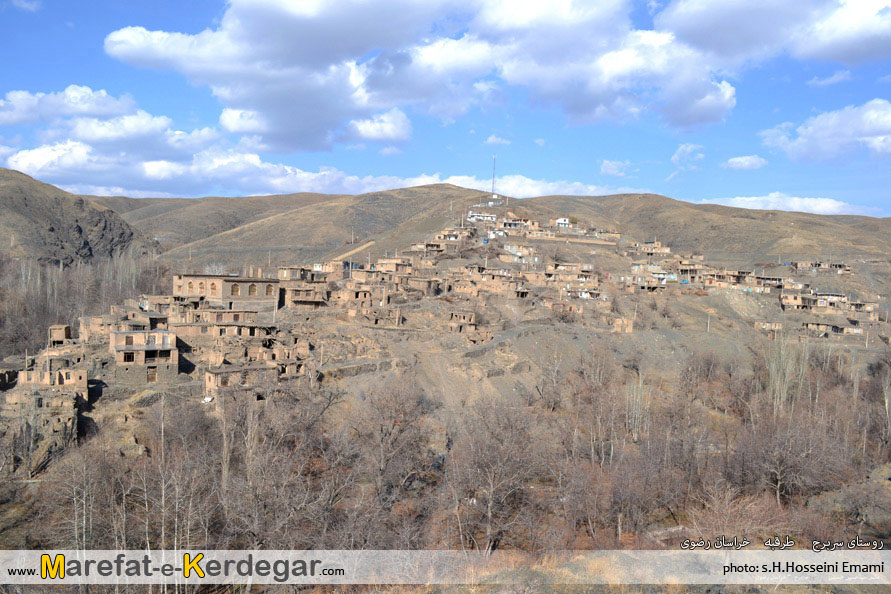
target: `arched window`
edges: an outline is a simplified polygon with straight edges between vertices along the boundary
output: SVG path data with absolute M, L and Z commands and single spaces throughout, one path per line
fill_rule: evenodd
M 239 285 L 235 284 L 233 284 L 231 288 L 231 295 L 234 296 L 239 296 L 240 294 L 240 289 Z
M 217 294 L 217 287 L 215 282 L 211 282 L 210 285 L 210 292 L 211 296 L 216 296 Z
M 249 284 L 249 296 L 256 296 L 257 294 L 257 287 L 255 284 L 251 284 L 250 286 Z
M 267 285 L 266 288 L 266 296 L 273 296 L 274 292 L 273 286 L 271 285 Z
M 192 294 L 194 290 L 194 286 L 193 282 L 189 281 L 187 287 L 188 293 Z
M 204 281 L 200 281 L 202 282 L 199 282 L 199 293 L 203 295 L 204 293 L 205 295 L 205 285 Z

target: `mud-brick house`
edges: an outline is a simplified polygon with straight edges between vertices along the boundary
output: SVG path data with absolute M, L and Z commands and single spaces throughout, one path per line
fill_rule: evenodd
M 99 316 L 86 316 L 79 318 L 79 340 L 84 343 L 99 343 L 108 340 L 109 335 L 117 326 L 123 316 L 116 314 L 106 314 Z
M 318 309 L 327 306 L 331 293 L 326 282 L 283 281 L 282 285 L 283 299 L 283 306 L 288 308 L 307 309 Z
M 855 336 L 863 334 L 863 328 L 858 326 L 848 325 L 832 325 L 832 333 L 838 335 L 853 335 Z
M 449 331 L 457 333 L 463 333 L 476 330 L 478 326 L 475 313 L 470 311 L 454 311 L 449 313 L 448 323 Z
M 669 246 L 663 246 L 661 242 L 657 241 L 646 241 L 642 243 L 636 243 L 632 246 L 632 250 L 642 255 L 651 256 L 669 254 L 671 251 Z
M 411 275 L 413 270 L 412 261 L 410 258 L 399 257 L 401 258 L 382 258 L 377 260 L 375 264 L 375 269 L 385 273 L 402 274 Z
M 109 350 L 114 359 L 115 364 L 112 373 L 114 379 L 123 383 L 137 384 L 174 381 L 179 373 L 179 355 L 176 332 L 168 330 L 134 330 L 132 331 L 115 331 L 110 333 Z
M 630 318 L 618 317 L 611 320 L 611 328 L 610 332 L 615 333 L 633 333 L 633 320 Z
M 66 324 L 57 324 L 55 325 L 51 325 L 48 330 L 48 339 L 47 344 L 51 347 L 62 346 L 72 342 L 72 335 L 70 326 Z
M 324 283 L 330 280 L 339 280 L 334 278 L 328 279 L 329 274 L 322 265 L 315 265 L 311 267 L 287 266 L 278 268 L 278 279 L 281 281 L 301 281 L 309 283 Z
M 173 296 L 178 297 L 203 297 L 206 303 L 227 309 L 249 309 L 257 311 L 267 311 L 275 308 L 279 300 L 279 279 L 256 276 L 239 276 L 192 274 L 176 274 L 173 278 Z
M 48 388 L 65 388 L 86 396 L 88 383 L 87 370 L 80 366 L 73 366 L 68 359 L 53 357 L 49 357 L 41 355 L 37 359 L 35 367 L 18 373 L 17 386 L 35 389 Z
M 219 323 L 234 323 L 257 322 L 258 318 L 258 312 L 251 310 L 198 309 L 189 312 L 185 323 L 204 323 L 208 324 Z
M 332 297 L 338 304 L 344 307 L 372 307 L 373 303 L 373 298 L 372 291 L 367 287 L 360 285 L 355 286 L 344 287 L 333 293 Z
M 258 361 L 239 365 L 224 365 L 208 368 L 205 372 L 205 396 L 212 398 L 217 398 L 221 392 L 227 389 L 249 389 L 255 396 L 257 400 L 264 400 L 267 395 L 274 393 L 282 375 L 288 373 L 287 365 L 265 361 Z M 299 364 L 293 361 L 295 373 Z

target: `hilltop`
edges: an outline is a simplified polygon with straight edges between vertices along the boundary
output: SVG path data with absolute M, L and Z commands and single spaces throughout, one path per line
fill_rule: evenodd
M 266 261 L 270 254 L 276 261 L 309 262 L 328 256 L 332 257 L 372 240 L 381 245 L 388 245 L 387 239 L 395 236 L 396 240 L 389 249 L 399 249 L 441 228 L 450 221 L 455 222 L 464 210 L 485 195 L 481 192 L 444 184 L 384 191 L 352 196 L 301 195 L 304 205 L 256 220 L 172 249 L 163 256 L 168 259 L 179 260 L 190 257 L 197 264 L 221 261 L 236 262 Z
M 356 250 L 352 256 L 364 258 L 398 250 L 449 224 L 458 224 L 462 214 L 488 198 L 488 193 L 447 184 L 437 184 L 354 195 L 299 194 L 237 198 L 95 200 L 117 211 L 128 223 L 162 243 L 165 259 L 176 261 L 190 258 L 195 266 L 223 261 L 242 263 L 266 261 L 304 263 L 331 258 Z M 755 210 L 681 201 L 655 194 L 621 194 L 604 196 L 548 196 L 511 200 L 508 205 L 488 209 L 494 212 L 546 220 L 558 217 L 575 217 L 593 226 L 620 231 L 627 240 L 656 239 L 679 250 L 701 252 L 715 260 L 737 265 L 812 257 L 882 257 L 891 247 L 891 219 L 843 215 L 821 215 L 798 212 Z
M 535 198 L 521 202 L 531 210 L 556 216 L 575 216 L 609 228 L 615 228 L 632 237 L 643 239 L 657 239 L 679 250 L 691 251 L 698 250 L 715 257 L 730 257 L 748 255 L 774 260 L 779 256 L 871 255 L 880 256 L 887 253 L 891 236 L 891 218 L 841 215 L 819 215 L 810 213 L 746 209 L 708 204 L 694 204 L 652 194 L 624 194 L 598 197 L 550 196 Z
M 135 244 L 141 249 L 159 244 L 164 259 L 175 262 L 190 260 L 195 267 L 216 263 L 309 263 L 348 254 L 355 260 L 398 250 L 449 224 L 456 224 L 467 210 L 488 199 L 487 193 L 444 183 L 354 195 L 306 193 L 248 197 L 146 198 L 76 196 L 13 171 L 0 169 L 0 207 L 5 214 L 2 226 L 13 238 L 5 252 L 65 262 L 109 255 Z M 545 220 L 557 217 L 575 217 L 593 226 L 620 231 L 627 240 L 656 239 L 679 250 L 701 252 L 716 261 L 740 265 L 812 257 L 883 257 L 891 247 L 891 219 L 746 209 L 685 202 L 654 194 L 623 194 L 604 196 L 546 196 L 517 200 L 489 210 Z
M 44 262 L 69 264 L 75 261 L 90 261 L 97 258 L 104 258 L 127 252 L 148 253 L 158 248 L 154 242 L 145 238 L 114 211 L 83 197 L 73 195 L 51 185 L 42 183 L 17 171 L 0 168 L 0 237 L 5 238 L 0 244 L 0 253 L 18 257 L 29 257 Z
M 160 198 L 138 199 L 119 197 L 90 197 L 92 201 L 116 211 L 129 223 L 160 243 L 162 248 L 170 249 L 216 235 L 253 222 L 302 207 L 340 198 L 336 195 L 306 193 L 280 195 L 237 197 L 206 197 L 193 199 L 173 198 Z

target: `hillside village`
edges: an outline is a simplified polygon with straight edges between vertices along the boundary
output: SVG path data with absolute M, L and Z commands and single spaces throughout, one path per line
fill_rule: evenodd
M 887 310 L 880 316 L 878 299 L 821 286 L 844 286 L 857 276 L 857 265 L 835 261 L 779 261 L 767 271 L 726 269 L 709 263 L 702 255 L 677 253 L 657 239 L 628 238 L 618 230 L 593 227 L 573 216 L 539 220 L 521 216 L 495 200 L 466 211 L 455 223 L 418 242 L 372 259 L 368 244 L 352 248 L 336 260 L 310 265 L 250 266 L 240 272 L 180 271 L 173 275 L 170 295 L 144 295 L 112 307 L 106 315 L 82 317 L 78 326 L 51 325 L 44 350 L 8 356 L 0 370 L 0 415 L 7 420 L 5 440 L 21 440 L 28 427 L 28 458 L 13 461 L 29 474 L 40 470 L 58 450 L 84 432 L 84 416 L 98 400 L 149 389 L 172 392 L 212 407 L 225 393 L 263 400 L 300 378 L 335 384 L 349 378 L 350 390 L 361 393 L 361 376 L 417 366 L 424 356 L 491 390 L 532 390 L 548 364 L 539 341 L 522 345 L 543 328 L 584 344 L 595 340 L 598 333 L 647 335 L 658 322 L 641 323 L 644 307 L 661 308 L 666 328 L 701 335 L 721 332 L 730 343 L 749 332 L 780 341 L 829 341 L 845 348 L 881 348 L 890 340 Z M 563 348 L 555 342 L 550 358 Z

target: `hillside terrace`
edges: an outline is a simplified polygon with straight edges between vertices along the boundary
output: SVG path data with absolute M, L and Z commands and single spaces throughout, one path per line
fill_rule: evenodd
M 363 264 L 335 261 L 305 266 L 278 266 L 274 278 L 252 267 L 244 274 L 174 273 L 171 295 L 145 295 L 112 308 L 108 315 L 82 318 L 76 339 L 68 326 L 51 326 L 46 349 L 19 373 L 5 374 L 6 402 L 24 402 L 21 390 L 65 390 L 72 402 L 86 395 L 88 370 L 97 380 L 129 386 L 187 381 L 200 377 L 209 398 L 225 387 L 258 381 L 271 382 L 332 368 L 336 361 L 386 354 L 386 348 L 371 338 L 347 337 L 346 328 L 433 335 L 450 348 L 465 348 L 494 340 L 494 320 L 481 315 L 493 298 L 531 318 L 551 316 L 562 322 L 585 324 L 596 331 L 628 333 L 635 331 L 635 318 L 610 312 L 615 295 L 682 290 L 694 296 L 727 289 L 743 291 L 755 299 L 772 299 L 778 311 L 818 316 L 800 323 L 800 337 L 860 337 L 879 324 L 877 302 L 849 298 L 845 292 L 814 290 L 807 282 L 788 276 L 712 267 L 699 255 L 672 253 L 671 247 L 656 240 L 632 244 L 629 250 L 618 245 L 619 231 L 596 229 L 561 216 L 542 226 L 538 221 L 508 213 L 507 218 L 471 211 L 462 227 L 447 227 L 397 257 L 383 256 Z M 781 321 L 752 317 L 746 324 L 775 338 L 794 327 Z M 795 262 L 790 270 L 832 270 L 851 278 L 854 274 L 848 265 Z M 569 247 L 529 245 L 544 234 L 551 234 Z M 597 241 L 611 249 L 602 255 L 573 239 Z M 80 356 L 64 356 L 57 348 L 80 350 Z M 629 275 L 614 269 L 615 262 L 624 262 Z M 819 319 L 823 316 L 847 318 L 846 322 Z M 601 271 L 604 262 L 611 262 L 612 272 Z M 331 336 L 319 332 L 319 325 L 335 333 Z M 67 405 L 58 422 L 67 423 Z

